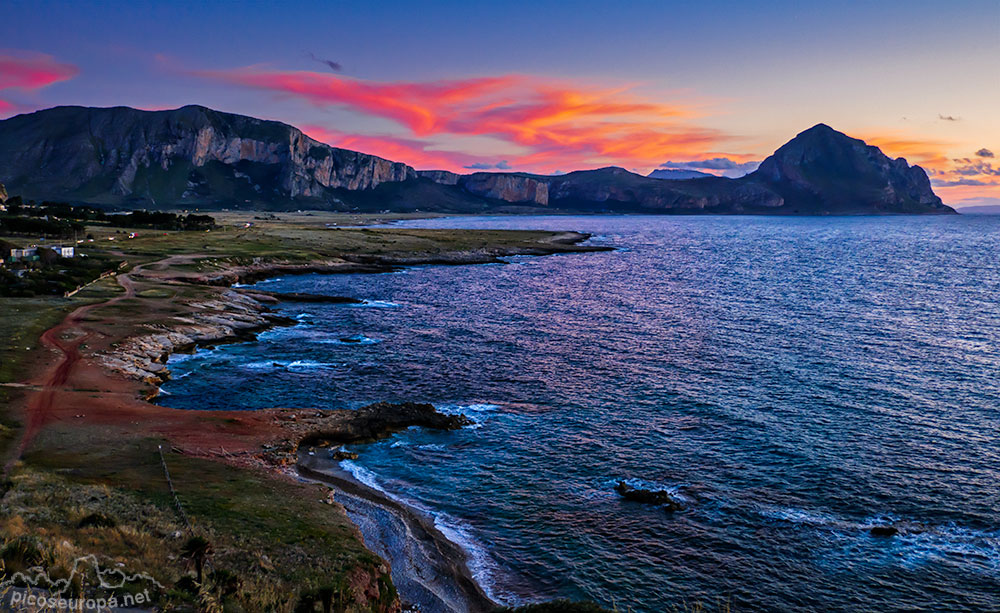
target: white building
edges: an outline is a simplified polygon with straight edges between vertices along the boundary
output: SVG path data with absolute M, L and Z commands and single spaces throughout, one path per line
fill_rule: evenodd
M 67 258 L 73 258 L 75 254 L 75 246 L 70 246 L 52 245 L 48 247 L 62 257 Z
M 37 247 L 29 247 L 27 248 L 12 248 L 10 252 L 11 261 L 15 261 L 33 258 L 37 256 Z

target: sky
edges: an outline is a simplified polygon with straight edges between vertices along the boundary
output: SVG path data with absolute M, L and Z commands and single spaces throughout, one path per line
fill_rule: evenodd
M 553 173 L 615 165 L 645 174 L 656 168 L 689 168 L 729 176 L 744 174 L 795 134 L 821 122 L 925 168 L 944 201 L 957 207 L 1000 202 L 1000 0 L 789 2 L 591 2 L 587 1 L 423 2 L 186 2 L 3 1 L 4 36 L 0 43 L 0 118 L 58 105 L 127 106 L 157 111 L 192 104 L 289 123 L 320 141 L 408 163 L 418 169 L 505 170 Z

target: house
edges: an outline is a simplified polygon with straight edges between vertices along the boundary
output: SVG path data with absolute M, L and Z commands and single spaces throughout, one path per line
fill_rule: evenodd
M 39 259 L 37 252 L 37 247 L 29 247 L 27 248 L 12 248 L 10 251 L 10 262 L 27 261 L 34 261 Z
M 75 254 L 75 247 L 73 246 L 51 245 L 47 247 L 56 253 L 61 257 L 68 258 L 73 258 Z

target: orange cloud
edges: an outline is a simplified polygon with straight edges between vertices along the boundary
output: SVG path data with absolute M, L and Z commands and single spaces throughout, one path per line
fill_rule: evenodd
M 319 106 L 343 108 L 396 121 L 418 139 L 444 134 L 453 137 L 491 137 L 509 144 L 514 149 L 502 155 L 519 169 L 546 172 L 569 167 L 592 167 L 612 164 L 633 167 L 654 167 L 672 157 L 693 157 L 715 148 L 730 137 L 722 132 L 691 125 L 696 112 L 686 105 L 665 103 L 642 98 L 628 88 L 603 88 L 517 75 L 425 82 L 372 82 L 334 74 L 305 71 L 281 71 L 260 67 L 246 67 L 227 71 L 205 71 L 194 73 L 203 77 L 298 98 Z M 395 150 L 412 156 L 396 158 L 412 164 L 453 162 L 447 168 L 454 169 L 462 154 L 438 152 L 412 140 L 404 145 L 401 139 L 378 137 L 379 151 Z M 343 147 L 344 135 L 339 136 L 338 145 Z
M 947 166 L 951 160 L 944 152 L 954 144 L 940 141 L 916 139 L 898 134 L 884 133 L 877 135 L 870 135 L 858 137 L 870 145 L 878 146 L 889 157 L 905 157 L 910 164 L 919 164 L 927 170 L 940 170 Z
M 371 135 L 349 134 L 314 125 L 306 125 L 301 128 L 304 133 L 316 140 L 337 147 L 359 151 L 396 161 L 404 161 L 412 166 L 422 169 L 438 169 L 461 170 L 476 164 L 492 165 L 495 160 L 457 152 L 428 148 L 430 144 L 423 140 L 401 138 L 383 135 Z
M 878 147 L 891 157 L 904 157 L 912 164 L 918 164 L 926 170 L 931 177 L 933 189 L 946 203 L 959 204 L 964 201 L 986 198 L 1000 198 L 1000 166 L 995 167 L 990 160 L 978 159 L 971 152 L 967 157 L 955 158 L 947 154 L 956 149 L 955 143 L 935 140 L 914 138 L 897 133 L 885 133 L 881 135 L 871 135 L 860 137 L 867 142 Z
M 79 71 L 74 65 L 57 62 L 52 56 L 33 52 L 2 52 L 0 56 L 0 95 L 9 90 L 16 90 L 33 91 L 74 77 Z M 8 100 L 0 99 L 0 113 L 13 112 L 18 106 Z
M 440 132 L 443 124 L 462 102 L 480 98 L 513 85 L 516 77 L 483 78 L 425 83 L 376 83 L 328 74 L 306 71 L 285 72 L 261 70 L 250 67 L 228 71 L 203 71 L 195 74 L 244 86 L 277 92 L 301 98 L 320 106 L 344 106 L 373 115 L 390 118 L 408 127 L 415 135 L 426 135 Z

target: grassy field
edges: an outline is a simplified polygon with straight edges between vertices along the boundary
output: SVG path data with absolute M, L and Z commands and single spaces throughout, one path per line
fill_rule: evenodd
M 170 426 L 139 415 L 170 411 L 142 403 L 143 383 L 118 379 L 98 369 L 100 354 L 112 352 L 127 339 L 171 328 L 226 290 L 197 283 L 193 275 L 250 265 L 441 260 L 459 256 L 572 251 L 573 246 L 551 242 L 553 232 L 424 230 L 379 226 L 343 228 L 375 220 L 354 215 L 281 214 L 281 219 L 258 219 L 244 213 L 219 216 L 222 228 L 206 232 L 137 231 L 103 226 L 87 227 L 95 240 L 78 245 L 79 255 L 123 261 L 136 295 L 120 300 L 123 289 L 114 276 L 94 283 L 72 298 L 0 298 L 0 415 L 5 456 L 21 433 L 21 414 L 35 390 L 10 384 L 33 377 L 61 359 L 58 351 L 39 347 L 38 337 L 81 305 L 97 304 L 67 329 L 68 339 L 88 335 L 79 348 L 88 379 L 77 373 L 70 389 L 61 390 L 55 418 L 49 418 L 10 473 L 0 508 L 0 557 L 9 570 L 40 562 L 56 575 L 68 575 L 73 561 L 91 553 L 105 563 L 151 574 L 164 586 L 158 597 L 171 608 L 238 611 L 288 611 L 295 610 L 390 611 L 398 600 L 384 563 L 367 549 L 340 506 L 329 504 L 327 489 L 228 462 L 225 458 L 175 452 Z M 189 430 L 219 432 L 217 443 L 223 450 L 242 420 L 206 412 L 181 412 Z M 210 543 L 210 553 L 202 552 L 208 575 L 198 585 L 190 551 L 193 538 Z M 159 451 L 161 444 L 177 498 L 171 492 Z

